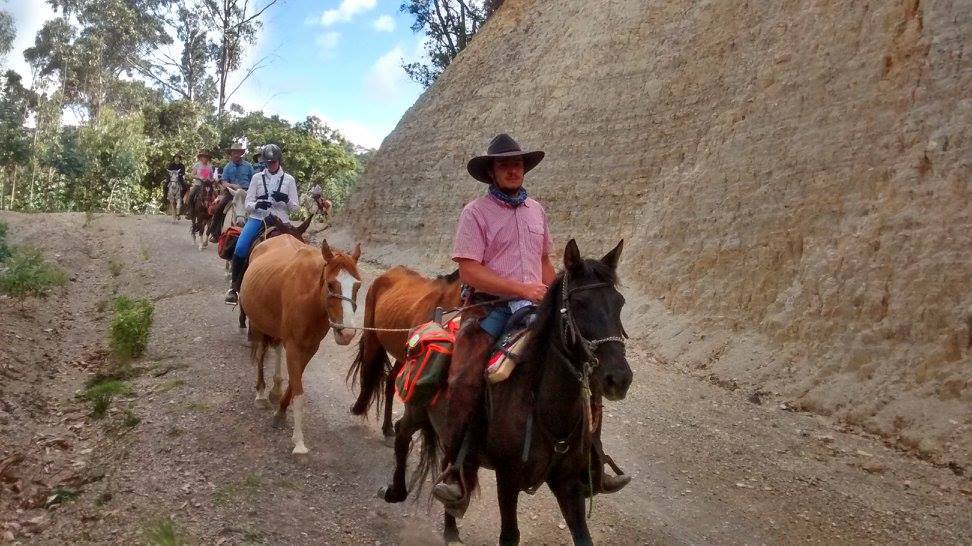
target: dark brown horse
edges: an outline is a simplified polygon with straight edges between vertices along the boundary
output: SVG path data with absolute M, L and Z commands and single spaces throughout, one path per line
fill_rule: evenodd
M 566 247 L 563 272 L 556 279 L 539 308 L 530 341 L 519 364 L 507 380 L 489 386 L 481 421 L 473 426 L 469 455 L 495 471 L 501 519 L 500 544 L 518 544 L 517 503 L 520 491 L 533 491 L 545 482 L 556 497 L 575 544 L 591 544 L 583 499 L 589 484 L 589 466 L 594 425 L 590 417 L 590 396 L 618 400 L 624 398 L 633 376 L 625 356 L 621 312 L 625 300 L 617 290 L 616 268 L 622 247 L 621 243 L 600 260 L 582 260 L 573 239 Z M 422 431 L 423 447 L 417 478 L 421 482 L 435 465 L 438 444 L 449 412 L 448 390 L 443 400 L 428 408 L 406 404 L 404 416 L 396 424 L 395 456 L 396 464 L 393 480 L 383 496 L 387 502 L 402 502 L 407 496 L 406 465 L 412 434 Z M 460 540 L 455 517 L 446 512 L 444 536 L 447 543 Z M 471 467 L 464 477 L 471 491 L 475 486 L 475 469 Z
M 218 196 L 218 190 L 215 181 L 204 180 L 194 193 L 189 204 L 188 217 L 191 223 L 190 230 L 193 240 L 200 251 L 204 250 L 208 245 L 208 238 L 205 232 L 208 225 L 212 217 L 210 210 L 210 206 L 214 203 Z
M 433 279 L 427 278 L 405 267 L 400 266 L 391 269 L 380 276 L 373 282 L 367 294 L 363 325 L 367 328 L 399 330 L 411 328 L 431 320 L 436 307 L 450 309 L 458 306 L 460 298 L 460 286 L 458 270 L 451 274 Z M 393 438 L 392 416 L 394 381 L 404 361 L 407 332 L 397 331 L 365 331 L 360 339 L 358 354 L 348 373 L 348 378 L 361 385 L 361 391 L 350 413 L 363 416 L 373 404 L 377 404 L 380 412 L 384 401 L 382 430 L 386 439 Z M 389 353 L 395 360 L 394 368 L 389 364 Z M 384 381 L 384 391 L 380 386 Z

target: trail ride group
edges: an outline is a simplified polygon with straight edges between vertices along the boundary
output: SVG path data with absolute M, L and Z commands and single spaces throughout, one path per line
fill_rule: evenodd
M 376 407 L 381 410 L 383 435 L 395 447 L 392 480 L 381 494 L 386 503 L 402 502 L 428 478 L 435 482 L 430 492 L 444 509 L 444 541 L 460 542 L 457 520 L 467 511 L 480 466 L 494 471 L 501 517 L 500 544 L 518 544 L 517 503 L 520 492 L 533 493 L 545 483 L 555 496 L 575 544 L 593 544 L 587 524 L 587 499 L 620 490 L 631 481 L 605 451 L 601 443 L 602 399 L 623 400 L 633 379 L 625 354 L 626 334 L 620 318 L 625 299 L 616 287 L 623 240 L 600 258 L 585 258 L 573 239 L 557 255 L 558 274 L 545 210 L 524 188 L 524 176 L 544 159 L 543 151 L 524 151 L 510 135 L 499 134 L 489 143 L 486 153 L 468 160 L 467 169 L 473 180 L 484 185 L 483 195 L 467 204 L 458 218 L 452 255 L 456 271 L 431 279 L 400 265 L 375 278 L 366 294 L 361 296 L 360 243 L 348 252 L 332 248 L 325 238 L 319 246 L 309 245 L 306 233 L 314 219 L 322 217 L 327 229 L 332 207 L 318 186 L 300 197 L 295 179 L 284 170 L 283 150 L 273 143 L 254 150 L 253 162 L 245 161 L 246 145 L 233 143 L 222 171 L 213 166 L 211 153 L 201 150 L 188 171 L 177 155 L 171 159 L 165 195 L 174 222 L 185 216 L 199 251 L 216 242 L 231 281 L 224 302 L 239 307 L 239 327 L 247 329 L 256 376 L 256 405 L 275 408 L 273 424 L 283 426 L 288 409 L 292 409 L 294 455 L 310 452 L 305 438 L 303 372 L 329 331 L 338 345 L 350 345 L 358 335 L 358 352 L 347 373 L 358 394 L 350 413 L 363 416 Z M 422 449 L 411 481 L 406 476 L 411 443 L 416 432 Z M 396 395 L 404 405 L 404 416 L 392 424 L 392 405 Z M 275 370 L 269 385 L 263 369 L 268 351 Z M 290 215 L 302 211 L 306 218 L 298 225 L 291 225 Z

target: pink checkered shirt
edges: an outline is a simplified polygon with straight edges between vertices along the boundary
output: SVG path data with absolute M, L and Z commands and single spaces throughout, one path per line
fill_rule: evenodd
M 460 215 L 454 241 L 452 260 L 469 259 L 479 262 L 503 278 L 525 283 L 542 283 L 542 257 L 549 255 L 552 245 L 545 212 L 541 204 L 529 197 L 522 206 L 514 208 L 489 195 L 485 195 L 467 204 Z

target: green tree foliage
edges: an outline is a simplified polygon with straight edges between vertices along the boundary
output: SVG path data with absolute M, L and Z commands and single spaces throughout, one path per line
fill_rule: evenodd
M 403 64 L 403 68 L 412 79 L 426 87 L 430 86 L 453 60 L 468 44 L 475 34 L 493 12 L 502 4 L 502 0 L 408 0 L 401 5 L 401 11 L 410 14 L 415 20 L 411 27 L 414 32 L 424 32 L 428 39 L 425 44 L 427 60 Z
M 235 140 L 245 140 L 253 146 L 276 142 L 285 152 L 284 168 L 295 177 L 302 192 L 319 183 L 339 207 L 362 171 L 361 151 L 316 117 L 295 123 L 259 112 L 248 113 L 229 102 L 235 89 L 228 76 L 240 71 L 242 81 L 258 67 L 241 67 L 243 51 L 257 38 L 263 14 L 276 0 L 50 0 L 58 15 L 45 23 L 24 55 L 35 75 L 28 90 L 17 73 L 8 72 L 0 82 L 0 209 L 139 212 L 154 209 L 162 201 L 168 165 L 177 154 L 188 167 L 202 148 L 213 153 L 217 165 L 224 163 L 223 151 Z M 6 42 L 4 11 L 0 11 L 0 56 Z M 179 55 L 160 47 L 174 40 Z M 77 126 L 65 124 L 65 119 L 79 119 Z
M 16 36 L 16 31 L 12 15 L 7 10 L 0 10 L 0 61 L 9 53 L 12 48 L 14 40 Z

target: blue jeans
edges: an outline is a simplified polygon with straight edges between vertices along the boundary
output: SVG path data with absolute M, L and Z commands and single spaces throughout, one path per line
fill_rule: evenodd
M 512 315 L 512 311 L 510 310 L 509 306 L 504 303 L 493 307 L 484 318 L 480 320 L 480 327 L 495 339 L 500 337 L 505 331 L 508 322 Z
M 263 227 L 263 221 L 255 218 L 249 218 L 246 222 L 235 245 L 234 256 L 243 259 L 248 258 L 250 251 L 261 231 Z

